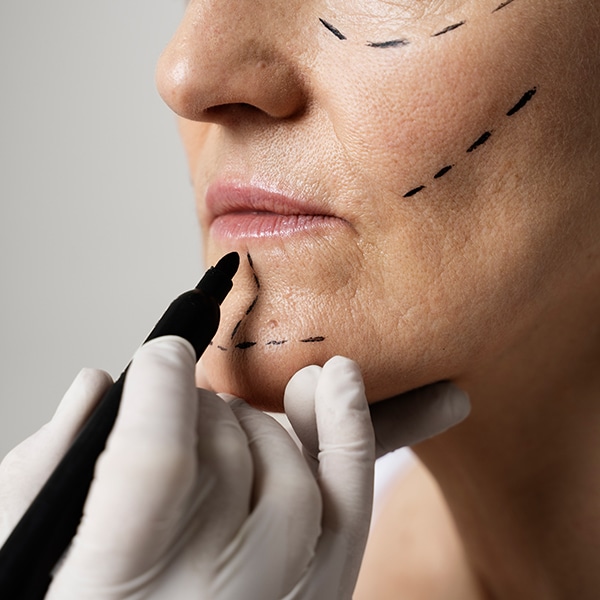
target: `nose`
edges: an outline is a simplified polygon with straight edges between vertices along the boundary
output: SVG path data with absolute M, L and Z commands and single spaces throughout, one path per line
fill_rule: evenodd
M 295 61 L 288 35 L 293 15 L 288 18 L 286 6 L 294 6 L 289 0 L 273 0 L 269 2 L 258 0 L 193 0 L 188 6 L 179 28 L 159 59 L 156 76 L 159 93 L 175 113 L 187 119 L 198 121 L 222 122 L 243 110 L 253 109 L 274 118 L 281 119 L 294 117 L 302 111 L 307 100 L 299 67 Z

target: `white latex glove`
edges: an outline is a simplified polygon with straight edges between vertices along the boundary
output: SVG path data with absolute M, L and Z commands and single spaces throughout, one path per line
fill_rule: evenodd
M 369 512 L 374 456 L 374 439 L 360 374 L 353 362 L 334 358 L 321 372 L 322 394 L 317 393 L 316 416 L 323 451 L 317 481 L 289 434 L 274 419 L 236 399 L 226 402 L 213 393 L 194 388 L 194 354 L 190 345 L 176 337 L 156 339 L 139 350 L 130 367 L 116 424 L 98 464 L 80 528 L 46 596 L 52 600 L 201 599 L 218 600 L 349 599 L 358 565 L 347 563 L 357 543 L 361 546 L 364 516 Z M 52 437 L 63 436 L 49 465 L 38 453 L 48 451 L 49 437 L 41 434 L 43 445 L 27 455 L 20 468 L 31 475 L 30 490 L 20 496 L 9 468 L 0 473 L 0 484 L 11 498 L 12 514 L 7 520 L 9 530 L 41 484 L 82 420 L 73 415 L 88 412 L 107 380 L 96 372 L 95 376 L 105 381 L 93 391 L 75 382 L 70 395 L 80 393 L 80 406 L 62 407 L 58 413 L 70 412 L 70 427 L 55 427 Z
M 161 338 L 141 348 L 130 367 L 119 417 L 99 463 L 78 534 L 46 597 L 56 600 L 170 599 L 251 600 L 345 600 L 351 597 L 368 530 L 372 489 L 374 441 L 360 374 L 352 361 L 335 357 L 321 369 L 314 367 L 301 371 L 289 384 L 285 405 L 293 407 L 307 399 L 311 409 L 295 412 L 310 415 L 308 429 L 319 450 L 311 460 L 316 480 L 289 436 L 273 419 L 235 399 L 228 405 L 212 393 L 195 389 L 193 350 L 181 338 Z M 52 423 L 17 451 L 0 470 L 1 505 L 5 536 L 37 491 L 108 383 L 105 373 L 86 371 L 76 380 Z M 26 474 L 16 481 L 19 471 Z
M 1 546 L 33 500 L 72 442 L 87 418 L 112 382 L 110 376 L 103 371 L 91 369 L 83 369 L 77 376 L 64 396 L 51 421 L 12 450 L 0 464 L 0 544 Z
M 285 395 L 285 412 L 320 486 L 324 504 L 323 531 L 318 552 L 294 597 L 318 600 L 351 598 L 359 571 L 368 535 L 372 505 L 374 456 L 370 447 L 358 441 L 361 435 L 367 435 L 362 422 L 365 405 L 364 390 L 358 367 L 349 359 L 334 357 L 322 368 L 315 365 L 304 368 L 294 375 L 288 384 Z M 371 405 L 370 410 L 376 441 L 376 457 L 434 436 L 461 422 L 470 412 L 470 403 L 466 394 L 450 383 L 438 383 Z M 356 408 L 354 431 L 349 422 L 337 421 L 335 401 L 346 397 L 348 405 Z M 347 429 L 347 437 L 335 430 L 342 426 Z M 354 471 L 353 477 L 346 476 Z
M 463 421 L 470 413 L 470 402 L 467 394 L 450 382 L 439 382 L 369 405 L 375 435 L 377 459 L 402 447 L 411 446 L 443 432 Z M 314 401 L 321 368 L 313 364 L 297 372 L 290 381 L 287 387 L 285 401 L 285 412 L 309 462 L 314 464 L 318 460 L 319 444 L 315 419 Z

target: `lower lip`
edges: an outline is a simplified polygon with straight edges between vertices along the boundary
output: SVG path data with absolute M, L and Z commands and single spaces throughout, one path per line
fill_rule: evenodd
M 244 212 L 242 213 L 229 213 L 215 218 L 211 225 L 211 233 L 214 237 L 224 239 L 266 239 L 281 238 L 310 233 L 324 233 L 348 225 L 344 220 L 334 217 L 323 215 L 304 215 L 300 214 L 286 215 L 264 212 Z

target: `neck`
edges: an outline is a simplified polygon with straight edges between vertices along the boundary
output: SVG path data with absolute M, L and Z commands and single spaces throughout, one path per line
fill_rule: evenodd
M 494 364 L 456 382 L 471 395 L 473 413 L 464 424 L 414 449 L 438 481 L 455 519 L 473 568 L 491 598 L 579 598 L 596 598 L 600 584 L 598 565 L 600 546 L 600 326 L 593 332 L 589 321 L 582 320 L 581 335 L 573 335 L 572 322 L 566 331 L 551 320 L 552 336 L 532 333 L 527 344 L 530 350 L 495 358 Z M 538 345 L 542 335 L 545 345 Z

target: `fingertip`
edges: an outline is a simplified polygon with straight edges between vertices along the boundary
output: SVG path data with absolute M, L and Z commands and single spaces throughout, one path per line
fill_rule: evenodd
M 468 417 L 471 405 L 469 396 L 460 388 L 447 380 L 421 387 L 370 405 L 371 416 L 376 435 L 378 457 L 405 446 L 413 446 L 448 430 L 459 424 Z
M 324 368 L 346 369 L 351 370 L 356 370 L 360 371 L 357 363 L 353 360 L 347 357 L 340 355 L 336 355 L 332 357 L 325 363 Z
M 51 420 L 60 420 L 68 414 L 78 423 L 83 420 L 102 397 L 108 388 L 112 385 L 113 381 L 109 373 L 103 370 L 85 367 L 79 371 L 58 405 L 54 414 Z
M 315 411 L 321 451 L 327 448 L 343 449 L 353 447 L 357 454 L 370 459 L 374 451 L 374 439 L 369 407 L 366 397 L 364 383 L 360 369 L 356 361 L 336 355 L 324 365 L 315 396 Z
M 75 379 L 75 381 L 79 381 L 87 386 L 97 388 L 110 386 L 113 382 L 113 378 L 107 371 L 88 367 L 85 367 L 80 370 Z
M 448 428 L 458 424 L 465 420 L 469 415 L 471 411 L 471 404 L 469 395 L 463 390 L 452 382 L 446 382 L 438 384 L 441 388 L 440 393 L 443 397 L 442 401 L 445 406 L 447 412 Z
M 323 368 L 317 365 L 309 365 L 296 372 L 290 379 L 285 389 L 284 396 L 284 409 L 286 413 L 290 407 L 293 410 L 309 403 L 312 407 L 314 400 L 314 396 Z
M 351 359 L 341 356 L 334 356 L 325 363 L 318 385 L 316 402 L 335 402 L 337 406 L 342 402 L 348 408 L 367 410 L 367 404 L 364 383 L 361 371 L 357 363 Z

